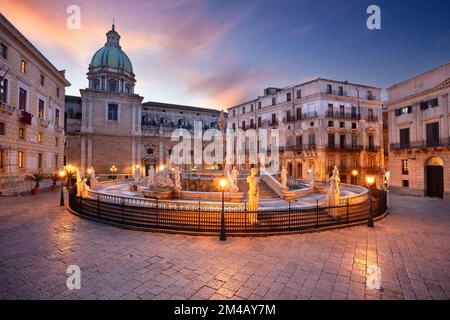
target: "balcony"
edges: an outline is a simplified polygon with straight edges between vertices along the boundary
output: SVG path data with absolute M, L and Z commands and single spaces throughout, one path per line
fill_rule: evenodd
M 366 121 L 371 122 L 376 122 L 378 121 L 378 117 L 373 115 L 368 115 L 366 119 Z
M 55 125 L 55 131 L 59 133 L 63 133 L 64 132 L 64 128 L 57 125 Z
M 38 118 L 38 120 L 37 120 L 39 125 L 45 128 L 47 128 L 49 124 L 49 121 L 42 118 Z
M 6 103 L 2 101 L 0 101 L 0 111 L 6 112 L 7 113 L 11 115 L 12 114 L 13 114 L 16 108 L 11 106 Z
M 450 137 L 446 138 L 438 139 L 432 139 L 417 141 L 406 143 L 396 143 L 390 144 L 390 150 L 394 151 L 405 150 L 419 149 L 436 148 L 446 148 L 450 147 Z
M 381 146 L 366 146 L 365 149 L 367 152 L 379 152 L 381 148 L 379 147 Z
M 337 119 L 358 120 L 362 119 L 360 114 L 352 113 L 347 113 L 339 111 L 330 111 L 330 110 L 324 115 L 328 118 Z
M 362 151 L 363 149 L 363 147 L 359 145 L 348 145 L 332 144 L 328 144 L 325 148 L 329 151 L 348 151 L 355 152 Z
M 313 111 L 315 112 L 311 112 L 302 114 L 302 119 L 305 120 L 316 118 L 318 117 L 318 116 L 317 112 Z

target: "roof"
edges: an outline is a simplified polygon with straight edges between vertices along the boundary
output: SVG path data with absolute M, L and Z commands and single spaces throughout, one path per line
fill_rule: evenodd
M 57 78 L 67 86 L 71 85 L 69 81 L 64 77 L 64 71 L 61 71 L 56 68 L 38 49 L 19 31 L 4 15 L 0 13 L 0 24 L 4 25 L 18 40 L 22 42 L 22 44 L 29 48 L 29 50 L 49 68 Z
M 422 77 L 426 75 L 434 72 L 441 68 L 446 67 L 450 67 L 450 61 L 446 63 L 432 69 L 424 72 L 422 73 L 405 80 L 399 82 L 388 87 L 387 90 L 389 90 L 393 88 L 401 85 L 409 81 Z
M 169 109 L 181 109 L 187 111 L 196 112 L 211 113 L 219 115 L 221 112 L 220 110 L 207 108 L 198 107 L 183 105 L 173 104 L 158 102 L 149 101 L 144 103 L 143 104 L 144 107 L 155 107 Z
M 94 55 L 91 61 L 91 67 L 98 67 L 105 66 L 114 68 L 123 69 L 128 72 L 132 74 L 133 72 L 133 68 L 131 62 L 129 58 L 126 54 L 121 48 L 108 44 L 98 50 Z
M 68 102 L 81 103 L 81 97 L 77 96 L 65 95 L 65 102 Z

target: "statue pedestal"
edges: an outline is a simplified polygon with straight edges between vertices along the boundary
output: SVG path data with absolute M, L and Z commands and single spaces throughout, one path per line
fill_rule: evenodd
M 174 189 L 174 194 L 175 198 L 180 199 L 181 199 L 181 195 L 182 187 L 180 186 L 175 186 Z
M 339 195 L 340 194 L 336 193 L 329 192 L 327 197 L 328 201 L 328 207 L 337 207 L 339 204 Z M 329 215 L 335 218 L 338 218 L 338 209 L 336 208 L 329 208 Z

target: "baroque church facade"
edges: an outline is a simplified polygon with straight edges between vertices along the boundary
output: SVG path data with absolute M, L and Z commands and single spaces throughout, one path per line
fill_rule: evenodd
M 137 178 L 147 175 L 150 166 L 161 168 L 167 165 L 173 148 L 177 141 L 171 141 L 171 133 L 177 128 L 184 128 L 191 132 L 195 121 L 203 121 L 204 129 L 217 127 L 220 117 L 219 110 L 155 102 L 143 102 L 144 98 L 135 92 L 136 79 L 130 59 L 120 46 L 120 36 L 113 25 L 107 35 L 107 43 L 95 53 L 90 63 L 87 75 L 89 84 L 88 88 L 80 90 L 81 97 L 66 96 L 66 125 L 65 164 L 76 166 L 83 176 L 92 165 L 100 178 Z

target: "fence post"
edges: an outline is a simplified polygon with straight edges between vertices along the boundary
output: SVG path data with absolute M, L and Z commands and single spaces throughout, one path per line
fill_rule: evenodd
M 198 205 L 198 231 L 200 231 L 201 227 L 200 219 L 201 211 L 201 203 L 199 200 Z
M 316 200 L 316 226 L 318 229 L 319 225 L 319 200 Z
M 125 216 L 124 218 L 125 211 L 124 213 L 125 209 L 125 201 L 122 201 L 122 223 L 125 224 Z
M 346 206 L 347 206 L 346 211 L 347 224 L 349 224 L 349 200 L 347 197 L 347 201 Z
M 100 216 L 100 194 L 97 194 L 97 218 L 101 217 Z
M 290 231 L 291 229 L 291 201 L 289 201 L 288 204 L 288 227 Z

